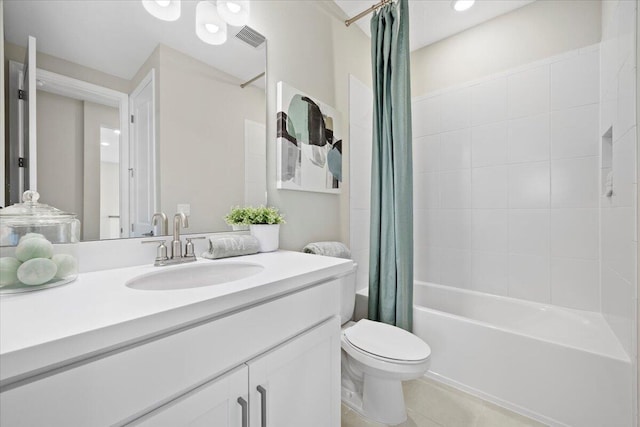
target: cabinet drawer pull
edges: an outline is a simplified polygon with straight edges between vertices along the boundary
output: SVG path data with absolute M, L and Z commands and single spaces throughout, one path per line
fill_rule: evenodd
M 242 412 L 242 422 L 241 426 L 244 427 L 248 427 L 248 405 L 246 400 L 241 397 L 238 397 L 237 402 L 240 404 Z
M 257 387 L 257 391 L 260 393 L 261 397 L 261 427 L 267 427 L 267 390 L 263 387 L 259 385 Z

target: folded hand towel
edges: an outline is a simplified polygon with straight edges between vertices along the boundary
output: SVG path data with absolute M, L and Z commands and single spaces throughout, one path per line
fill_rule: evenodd
M 317 242 L 311 243 L 307 245 L 303 248 L 303 253 L 309 253 L 313 254 L 350 259 L 351 257 L 350 251 L 347 246 L 340 242 L 335 242 L 330 241 L 326 242 Z
M 236 235 L 232 236 L 213 236 L 209 238 L 209 250 L 201 255 L 203 258 L 214 259 L 238 256 L 254 254 L 258 252 L 260 247 L 258 241 L 254 236 L 248 235 Z

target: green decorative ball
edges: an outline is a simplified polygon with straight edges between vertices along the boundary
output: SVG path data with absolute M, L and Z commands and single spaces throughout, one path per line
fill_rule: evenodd
M 0 287 L 2 287 L 17 284 L 18 280 L 17 271 L 21 264 L 19 260 L 13 257 L 0 257 Z
M 17 259 L 23 262 L 36 258 L 51 258 L 53 254 L 53 247 L 52 243 L 45 239 L 37 238 L 30 238 L 25 240 L 20 241 L 15 251 L 15 255 Z
M 78 264 L 77 260 L 74 256 L 67 254 L 57 254 L 52 257 L 52 261 L 57 265 L 57 271 L 54 277 L 62 279 L 72 276 L 78 275 Z
M 32 239 L 34 238 L 45 239 L 47 238 L 43 235 L 39 233 L 28 233 L 21 237 L 20 236 L 19 242 L 21 242 L 24 240 Z
M 46 258 L 35 258 L 24 262 L 17 270 L 17 276 L 20 282 L 26 285 L 33 286 L 44 284 L 53 279 L 56 274 L 57 268 L 56 264 L 51 260 Z

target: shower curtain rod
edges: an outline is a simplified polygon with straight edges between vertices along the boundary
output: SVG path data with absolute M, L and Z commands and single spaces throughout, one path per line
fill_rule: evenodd
M 369 14 L 384 6 L 389 3 L 393 2 L 393 0 L 383 0 L 378 3 L 373 5 L 369 8 L 365 10 L 357 15 L 345 21 L 345 25 L 348 27 L 349 26 L 356 21 Z
M 241 88 L 244 88 L 253 82 L 257 80 L 265 75 L 265 72 L 263 72 L 261 73 L 255 77 L 240 85 Z

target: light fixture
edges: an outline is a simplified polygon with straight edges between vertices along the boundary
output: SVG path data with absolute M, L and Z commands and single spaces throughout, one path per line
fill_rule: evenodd
M 244 26 L 248 24 L 250 12 L 250 2 L 247 0 L 217 0 L 217 10 L 219 15 L 231 26 Z
M 212 1 L 200 1 L 196 7 L 196 33 L 201 40 L 209 44 L 216 45 L 220 45 L 226 42 L 227 38 L 227 24 L 218 13 L 216 6 Z
M 465 11 L 469 9 L 474 5 L 475 1 L 476 0 L 453 0 L 452 5 L 452 7 L 455 11 L 460 12 Z
M 150 14 L 159 19 L 167 21 L 174 21 L 179 19 L 181 12 L 181 0 L 141 0 L 144 7 Z

